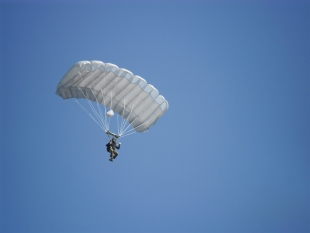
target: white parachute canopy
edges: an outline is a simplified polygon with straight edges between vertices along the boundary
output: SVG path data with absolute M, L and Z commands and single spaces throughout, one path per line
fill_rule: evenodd
M 73 65 L 58 84 L 56 93 L 64 99 L 75 98 L 82 98 L 93 101 L 111 109 L 106 113 L 110 118 L 116 112 L 133 127 L 136 132 L 146 132 L 151 126 L 155 124 L 158 119 L 165 114 L 169 107 L 168 103 L 163 96 L 159 94 L 158 90 L 154 86 L 147 84 L 146 80 L 138 76 L 134 75 L 129 71 L 112 64 L 99 61 L 81 61 Z M 102 119 L 101 111 L 97 117 Z M 104 120 L 101 124 L 104 125 Z

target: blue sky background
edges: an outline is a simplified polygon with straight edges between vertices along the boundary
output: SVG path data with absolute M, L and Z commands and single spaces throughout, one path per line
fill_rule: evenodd
M 141 1 L 47 2 L 2 1 L 0 5 L 1 21 L 1 104 L 0 231 L 6 233 L 72 233 L 117 233 L 185 233 L 189 232 L 202 233 L 310 233 L 310 105 L 310 1 L 204 1 L 172 1 L 168 2 Z M 145 78 L 169 101 L 170 109 L 148 133 L 137 134 L 123 139 L 119 157 L 113 163 L 109 162 L 105 146 L 107 139 L 103 132 L 72 100 L 63 100 L 55 94 L 57 84 L 69 68 L 79 60 L 98 60 L 115 64 Z

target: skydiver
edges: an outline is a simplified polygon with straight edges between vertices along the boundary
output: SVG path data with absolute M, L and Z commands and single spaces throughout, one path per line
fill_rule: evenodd
M 121 142 L 120 144 L 120 142 L 117 144 L 116 140 L 113 136 L 112 140 L 109 141 L 107 145 L 106 143 L 107 151 L 110 152 L 110 157 L 109 161 L 113 162 L 113 161 L 118 155 L 118 151 L 115 149 L 120 149 Z

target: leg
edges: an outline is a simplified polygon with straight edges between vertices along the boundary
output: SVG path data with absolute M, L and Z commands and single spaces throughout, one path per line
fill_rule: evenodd
M 110 154 L 110 158 L 109 161 L 113 162 L 113 149 L 111 146 L 109 149 Z
M 118 155 L 118 151 L 116 150 L 114 150 L 114 160 Z

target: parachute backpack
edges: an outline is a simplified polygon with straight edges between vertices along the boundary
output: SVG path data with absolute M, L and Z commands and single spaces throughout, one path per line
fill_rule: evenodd
M 75 100 L 83 110 L 85 110 L 98 126 L 107 134 L 108 138 L 112 137 L 118 139 L 132 134 L 138 132 L 147 132 L 149 128 L 155 124 L 157 120 L 165 114 L 169 106 L 167 101 L 158 91 L 154 86 L 147 84 L 146 80 L 138 76 L 134 75 L 128 70 L 119 67 L 110 63 L 104 63 L 100 61 L 80 61 L 71 67 L 58 84 L 56 94 L 65 99 L 75 98 Z M 110 120 L 115 114 L 117 117 L 117 132 L 110 131 Z M 76 100 L 78 99 L 86 99 L 92 112 L 91 113 Z M 100 108 L 103 106 L 104 110 Z

